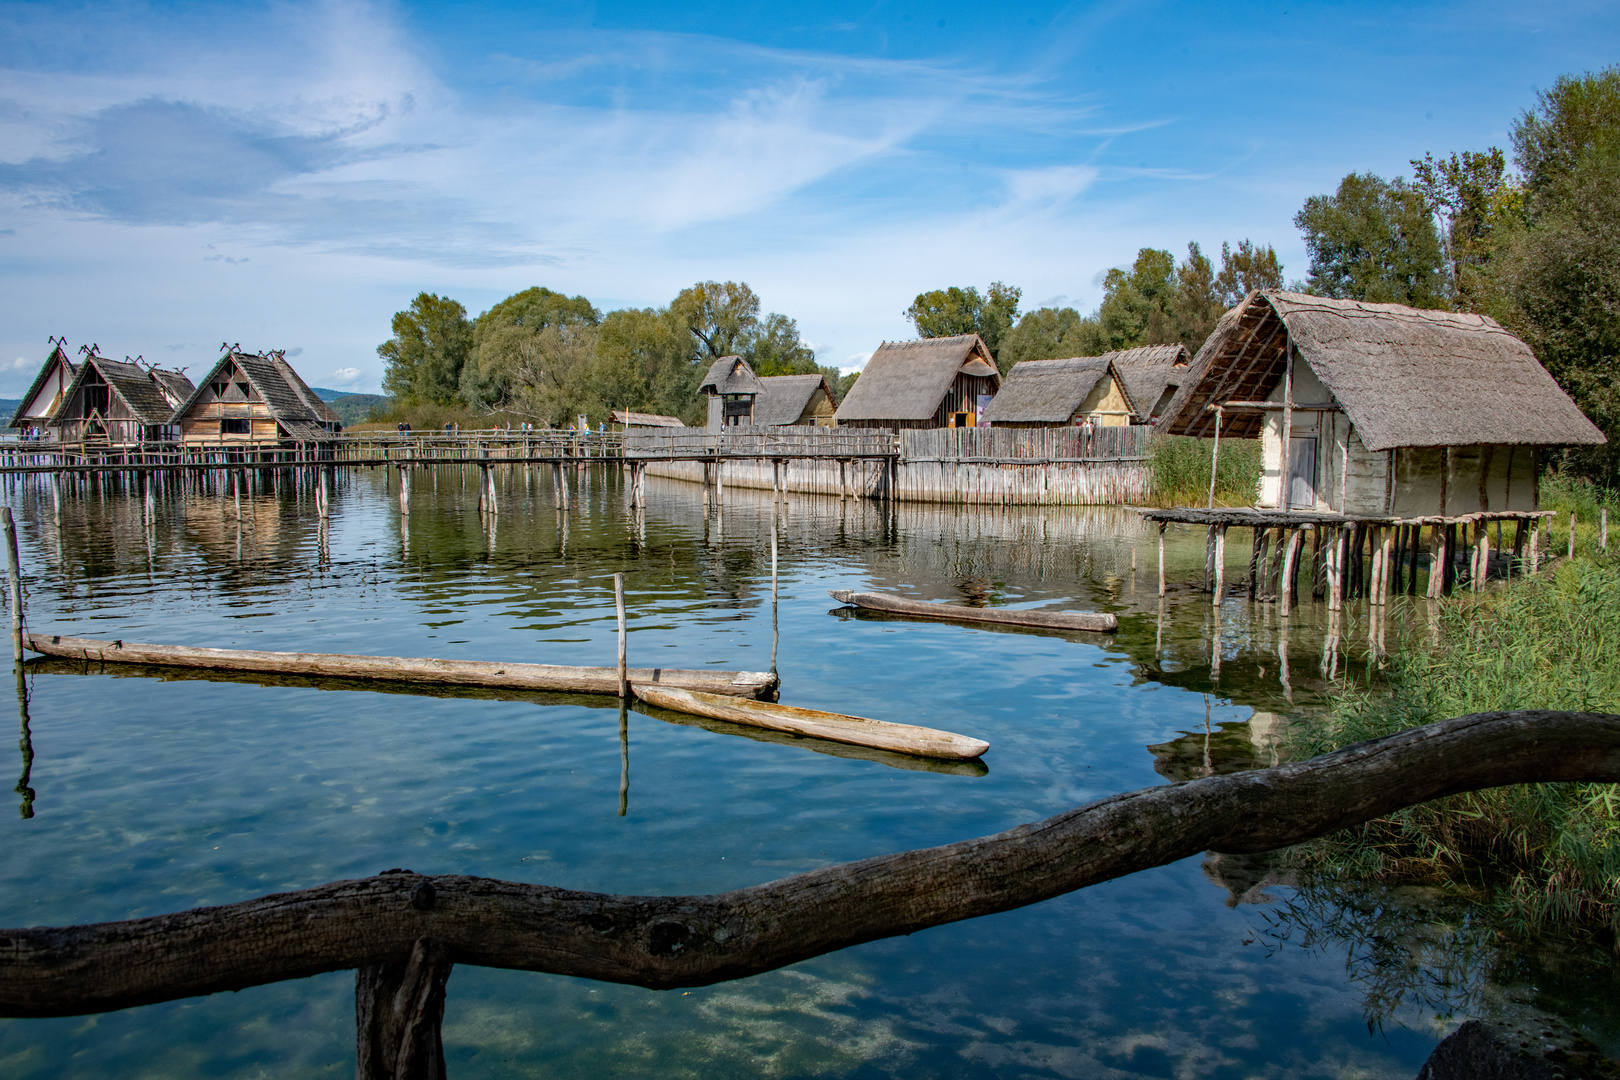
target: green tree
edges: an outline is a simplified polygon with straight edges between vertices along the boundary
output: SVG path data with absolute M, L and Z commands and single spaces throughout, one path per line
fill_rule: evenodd
M 1400 177 L 1390 182 L 1370 173 L 1347 175 L 1333 195 L 1311 196 L 1294 219 L 1310 252 L 1309 291 L 1323 296 L 1433 308 L 1450 307 L 1448 283 L 1438 232 L 1424 196 Z
M 921 338 L 945 337 L 971 333 L 978 334 L 1004 372 L 1010 365 L 1002 363 L 1000 353 L 1002 342 L 1013 326 L 1022 292 L 1020 288 L 994 281 L 983 295 L 974 287 L 951 287 L 919 294 L 904 313 L 913 323 Z
M 489 410 L 505 407 L 523 381 L 533 354 L 529 341 L 553 326 L 594 326 L 602 320 L 600 314 L 583 295 L 573 297 L 541 287 L 533 287 L 508 297 L 482 314 L 473 322 L 472 345 L 459 379 L 459 394 L 471 408 Z
M 702 423 L 704 408 L 695 391 L 709 363 L 694 356 L 694 338 L 686 318 L 669 308 L 621 309 L 605 315 L 598 339 L 596 361 L 591 373 L 599 409 L 624 408 L 681 417 L 688 424 Z
M 1581 77 L 1561 76 L 1550 90 L 1539 93 L 1536 106 L 1520 115 L 1512 131 L 1516 162 L 1531 197 L 1529 211 L 1532 217 L 1541 212 L 1540 200 L 1546 198 L 1554 211 L 1561 203 L 1561 181 L 1572 178 L 1577 171 L 1590 166 L 1590 157 L 1595 151 L 1600 157 L 1615 154 L 1620 135 L 1616 117 L 1620 117 L 1620 66 L 1613 66 Z
M 1453 304 L 1460 310 L 1479 311 L 1489 306 L 1491 289 L 1487 268 L 1499 226 L 1522 216 L 1521 201 L 1506 172 L 1506 159 L 1501 150 L 1493 147 L 1482 153 L 1467 151 L 1437 160 L 1430 152 L 1422 159 L 1413 159 L 1414 184 L 1437 221 Z
M 1277 290 L 1283 287 L 1283 268 L 1272 246 L 1268 244 L 1262 248 L 1244 238 L 1234 251 L 1226 242 L 1222 242 L 1222 267 L 1215 280 L 1215 291 L 1223 308 L 1228 309 L 1240 303 L 1251 292 L 1261 290 Z
M 383 388 L 385 393 L 409 403 L 423 402 L 449 404 L 456 399 L 461 372 L 471 347 L 472 329 L 462 304 L 448 298 L 422 291 L 406 310 L 395 313 L 391 325 L 393 336 L 376 348 L 385 365 Z
M 1100 323 L 1096 317 L 1083 317 L 1072 307 L 1043 307 L 1024 314 L 1003 340 L 998 360 L 1008 369 L 1017 363 L 1025 361 L 1096 355 L 1108 350 L 1103 346 Z
M 1150 344 L 1167 344 L 1180 340 L 1175 312 L 1178 290 L 1175 259 L 1169 251 L 1143 247 L 1129 269 L 1113 268 L 1104 277 L 1104 297 L 1097 311 L 1105 352 Z
M 698 283 L 680 292 L 668 309 L 685 327 L 693 339 L 693 359 L 711 361 L 727 355 L 742 355 L 759 335 L 761 327 L 759 298 L 746 283 L 709 281 Z

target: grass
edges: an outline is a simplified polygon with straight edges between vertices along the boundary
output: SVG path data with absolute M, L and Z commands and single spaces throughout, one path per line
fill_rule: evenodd
M 1150 442 L 1150 467 L 1152 472 L 1154 500 L 1157 506 L 1205 506 L 1209 499 L 1212 441 L 1184 436 L 1157 435 Z M 1215 504 L 1225 506 L 1252 505 L 1258 496 L 1261 462 L 1260 439 L 1228 439 L 1222 441 L 1215 490 Z
M 1593 938 L 1620 952 L 1620 784 L 1535 784 L 1468 793 L 1413 807 L 1305 846 L 1299 851 L 1305 868 L 1396 884 L 1445 884 L 1474 892 L 1506 932 L 1528 939 L 1553 929 Z M 1620 559 L 1579 557 L 1546 576 L 1446 602 L 1438 614 L 1437 646 L 1408 638 L 1391 654 L 1388 691 L 1342 690 L 1324 719 L 1307 722 L 1301 750 L 1309 755 L 1429 722 L 1481 711 L 1532 708 L 1620 713 Z
M 1610 544 L 1620 545 L 1620 492 L 1599 487 L 1590 480 L 1559 472 L 1544 474 L 1540 483 L 1540 505 L 1542 509 L 1557 511 L 1558 516 L 1549 521 L 1547 549 L 1555 554 L 1566 553 L 1571 512 L 1576 516 L 1576 553 L 1602 553 L 1600 541 L 1600 513 L 1606 509 L 1610 524 L 1617 531 Z

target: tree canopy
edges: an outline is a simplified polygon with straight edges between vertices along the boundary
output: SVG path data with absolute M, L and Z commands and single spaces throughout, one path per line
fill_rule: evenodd
M 1422 193 L 1404 179 L 1386 180 L 1371 173 L 1344 176 L 1335 194 L 1310 197 L 1293 220 L 1304 236 L 1310 259 L 1308 290 L 1328 297 L 1403 304 L 1421 308 L 1449 307 L 1449 288 L 1442 266 L 1441 243 L 1432 212 Z
M 1007 365 L 1000 362 L 1000 352 L 1003 340 L 1017 318 L 1021 289 L 993 282 L 982 296 L 976 287 L 948 287 L 918 294 L 904 313 L 913 323 L 920 338 L 932 338 L 977 333 L 1005 372 Z
M 385 393 L 407 402 L 445 403 L 457 398 L 462 370 L 472 344 L 472 324 L 467 321 L 465 308 L 459 302 L 423 291 L 413 300 L 408 308 L 395 314 L 391 325 L 393 336 L 378 347 L 377 352 L 385 363 L 383 386 Z

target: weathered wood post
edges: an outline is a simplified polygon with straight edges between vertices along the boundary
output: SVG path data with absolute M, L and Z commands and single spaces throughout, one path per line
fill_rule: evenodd
M 400 513 L 402 517 L 408 517 L 410 512 L 410 488 L 411 484 L 410 465 L 402 463 L 398 467 L 398 496 Z
M 1158 595 L 1162 597 L 1166 596 L 1165 547 L 1165 534 L 1167 523 L 1160 521 L 1158 531 Z
M 849 463 L 846 459 L 840 459 L 838 463 L 839 469 L 839 473 L 840 495 L 841 501 L 847 501 L 849 497 L 849 489 L 847 475 L 847 467 Z
M 628 805 L 629 775 L 628 710 L 628 700 L 621 698 L 619 714 L 619 728 L 621 759 L 621 771 L 619 791 L 618 816 L 626 816 Z
M 776 510 L 773 506 L 771 529 L 771 590 L 772 612 L 772 646 L 770 664 L 770 670 L 773 675 L 777 672 L 777 657 L 779 637 L 778 620 L 778 542 Z
M 155 528 L 155 495 L 154 488 L 157 481 L 157 473 L 148 471 L 144 479 L 144 486 L 143 509 L 145 520 L 145 524 L 148 529 Z
M 1215 425 L 1212 452 L 1211 472 L 1208 499 L 1208 507 L 1213 509 L 1217 481 L 1218 467 L 1218 459 L 1223 410 L 1218 404 L 1215 408 Z M 1287 504 L 1285 500 L 1282 504 L 1282 509 L 1287 510 Z
M 1570 522 L 1567 557 L 1573 559 L 1575 554 L 1576 538 L 1576 513 L 1572 511 L 1570 517 Z
M 1490 542 L 1489 529 L 1486 523 L 1482 521 L 1477 523 L 1478 535 L 1476 539 L 1476 568 L 1474 576 L 1473 591 L 1482 591 L 1488 578 L 1489 572 Z
M 1225 546 L 1227 529 L 1227 525 L 1220 525 L 1215 533 L 1214 558 L 1214 580 L 1212 596 L 1212 606 L 1218 609 L 1222 602 L 1224 591 L 1224 580 Z
M 54 523 L 59 527 L 61 523 L 62 508 L 61 489 L 61 476 L 59 472 L 51 471 L 50 478 L 52 495 Z
M 1607 508 L 1605 507 L 1600 509 L 1599 545 L 1601 551 L 1606 553 L 1607 547 Z
M 1281 599 L 1280 615 L 1285 618 L 1290 616 L 1293 602 L 1294 584 L 1294 571 L 1300 546 L 1303 538 L 1303 530 L 1296 528 L 1285 529 L 1286 537 L 1282 565 L 1280 588 Z
M 12 509 L 8 506 L 0 508 L 0 529 L 3 529 L 7 563 L 7 578 L 9 598 L 11 632 L 14 660 L 19 665 L 23 660 L 23 625 L 20 562 L 16 526 Z
M 628 700 L 630 690 L 627 673 L 627 642 L 626 611 L 623 590 L 623 573 L 614 573 L 614 589 L 617 623 L 618 651 L 618 693 L 622 702 Z
M 441 1031 L 446 986 L 452 967 L 446 947 L 428 936 L 417 940 L 407 960 L 359 967 L 356 971 L 357 1080 L 446 1080 Z M 434 886 L 424 878 L 411 890 L 409 904 L 421 910 L 431 910 L 435 902 Z M 402 876 L 410 871 L 389 871 Z

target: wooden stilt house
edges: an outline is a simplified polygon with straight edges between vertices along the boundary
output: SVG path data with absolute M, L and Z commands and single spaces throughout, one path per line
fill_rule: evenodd
M 983 413 L 983 421 L 996 427 L 1029 428 L 1060 426 L 1128 427 L 1139 411 L 1114 363 L 1107 356 L 1020 362 L 1011 369 L 1003 385 Z
M 977 333 L 958 336 L 883 343 L 872 356 L 834 414 L 839 427 L 914 429 L 975 426 L 1003 383 L 994 360 Z
M 18 431 L 21 437 L 37 439 L 48 434 L 48 424 L 64 401 L 67 391 L 78 371 L 67 355 L 64 343 L 53 338 L 51 342 L 53 347 L 11 419 L 9 426 Z
M 1539 456 L 1544 448 L 1603 443 L 1605 438 L 1538 362 L 1528 346 L 1486 316 L 1342 300 L 1279 291 L 1254 293 L 1226 314 L 1191 366 L 1191 374 L 1168 407 L 1162 429 L 1174 434 L 1262 439 L 1264 469 L 1257 507 L 1379 518 L 1453 518 L 1480 513 L 1536 511 Z
M 725 356 L 714 361 L 699 388 L 699 393 L 708 396 L 707 428 L 714 431 L 729 426 L 751 425 L 755 423 L 754 417 L 756 400 L 763 391 L 761 381 L 746 362 L 740 356 Z
M 634 428 L 685 428 L 684 423 L 677 417 L 659 414 L 651 414 L 626 410 L 611 410 L 610 421 L 613 425 Z
M 794 425 L 835 426 L 836 403 L 833 389 L 824 376 L 807 374 L 765 377 L 759 380 L 763 389 L 756 401 L 754 423 L 762 425 L 790 426 Z
M 171 417 L 177 405 L 193 388 L 182 372 L 159 372 L 131 360 L 116 361 L 98 355 L 92 348 L 78 364 L 74 378 L 63 393 L 61 405 L 47 423 L 57 440 L 101 447 L 122 448 L 173 441 L 178 434 Z
M 341 420 L 300 378 L 279 350 L 260 354 L 246 353 L 232 346 L 172 414 L 182 442 L 188 446 L 210 447 L 247 445 L 270 446 L 294 443 L 321 444 L 342 430 Z
M 1134 422 L 1140 424 L 1157 424 L 1180 389 L 1188 374 L 1191 356 L 1183 344 L 1147 346 L 1105 354 L 1121 378 L 1135 410 Z

